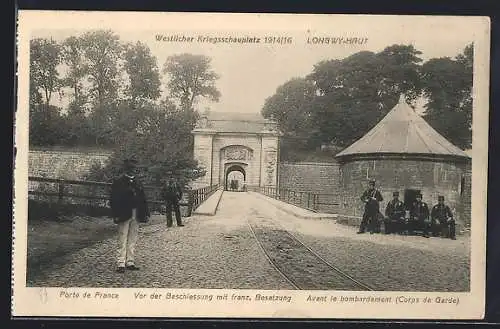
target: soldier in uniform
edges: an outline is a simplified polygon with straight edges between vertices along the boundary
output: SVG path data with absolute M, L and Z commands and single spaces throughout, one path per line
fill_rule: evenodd
M 410 211 L 413 225 L 417 228 L 422 229 L 423 233 L 423 237 L 429 238 L 429 230 L 427 222 L 429 218 L 429 212 L 428 205 L 422 201 L 422 194 L 418 193 L 416 196 L 416 200 L 413 204 Z
M 363 216 L 361 224 L 359 229 L 358 234 L 364 233 L 368 226 L 371 234 L 377 231 L 378 222 L 378 218 L 380 214 L 379 206 L 379 202 L 383 201 L 382 195 L 375 187 L 375 180 L 371 179 L 369 182 L 369 186 L 367 190 L 365 190 L 361 197 L 361 201 L 365 203 L 365 207 Z
M 393 200 L 389 201 L 386 208 L 385 213 L 386 217 L 384 222 L 385 226 L 385 234 L 396 233 L 401 233 L 403 230 L 405 212 L 405 208 L 404 203 L 399 200 L 399 192 L 396 190 L 393 194 Z
M 136 171 L 134 160 L 125 160 L 124 165 L 124 169 L 125 173 L 113 181 L 111 188 L 110 204 L 114 221 L 118 226 L 118 247 L 117 272 L 122 273 L 127 269 L 132 270 L 138 270 L 139 268 L 135 263 L 135 248 L 138 236 L 139 222 L 147 222 L 150 215 L 143 187 L 135 175 Z
M 445 228 L 447 229 L 447 236 L 451 239 L 456 240 L 455 227 L 455 221 L 451 210 L 444 202 L 444 196 L 438 196 L 438 204 L 434 205 L 431 212 L 431 216 L 432 222 L 437 224 L 440 229 Z
M 179 203 L 182 198 L 182 190 L 177 181 L 173 176 L 171 172 L 169 172 L 167 181 L 162 190 L 162 197 L 165 202 L 166 206 L 167 227 L 172 227 L 173 223 L 172 216 L 172 211 L 176 212 L 175 213 L 176 221 L 178 227 L 184 226 L 181 220 L 180 207 Z

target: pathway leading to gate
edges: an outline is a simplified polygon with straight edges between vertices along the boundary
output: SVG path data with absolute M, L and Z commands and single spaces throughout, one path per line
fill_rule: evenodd
M 131 271 L 121 274 L 115 272 L 116 240 L 109 239 L 64 257 L 62 265 L 55 265 L 27 285 L 32 286 L 99 287 L 134 287 L 248 289 L 291 289 L 295 288 L 276 269 L 269 261 L 247 223 L 256 223 L 262 227 L 278 225 L 292 233 L 324 259 L 362 282 L 369 284 L 378 290 L 447 291 L 467 291 L 469 284 L 469 259 L 470 249 L 468 237 L 459 237 L 456 241 L 437 238 L 426 239 L 414 236 L 378 235 L 356 235 L 357 228 L 341 225 L 330 219 L 302 219 L 280 209 L 261 196 L 243 192 L 224 192 L 216 216 L 195 216 L 184 219 L 186 226 L 167 228 L 165 222 L 141 228 L 136 253 L 137 265 L 141 267 L 141 271 Z M 297 259 L 297 268 L 311 266 L 306 259 Z

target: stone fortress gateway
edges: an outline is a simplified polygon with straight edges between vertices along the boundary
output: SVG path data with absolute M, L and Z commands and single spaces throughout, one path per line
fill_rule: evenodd
M 229 180 L 233 177 L 243 177 L 237 186 L 256 187 L 266 186 L 273 187 L 278 187 L 279 135 L 276 122 L 265 119 L 258 113 L 237 113 L 215 112 L 206 111 L 201 117 L 192 133 L 194 134 L 194 157 L 206 171 L 205 176 L 200 178 L 193 183 L 193 188 L 217 184 L 227 189 L 229 188 Z M 240 174 L 234 176 L 235 172 Z

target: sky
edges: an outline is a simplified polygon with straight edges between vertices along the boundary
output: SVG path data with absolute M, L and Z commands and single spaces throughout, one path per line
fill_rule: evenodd
M 314 65 L 322 60 L 341 59 L 360 51 L 369 51 L 378 52 L 393 44 L 411 44 L 422 53 L 421 57 L 424 61 L 434 57 L 453 57 L 462 52 L 465 46 L 474 40 L 473 29 L 468 29 L 459 21 L 432 22 L 420 21 L 416 24 L 403 23 L 399 21 L 384 20 L 370 21 L 360 20 L 358 24 L 342 24 L 342 18 L 339 22 L 312 28 L 305 25 L 292 27 L 285 29 L 280 25 L 275 29 L 249 28 L 244 24 L 239 28 L 224 29 L 207 26 L 203 29 L 197 28 L 176 29 L 170 28 L 148 28 L 146 23 L 144 29 L 111 28 L 120 38 L 121 42 L 134 42 L 141 41 L 149 46 L 153 55 L 157 58 L 161 70 L 168 56 L 185 52 L 210 56 L 212 68 L 220 77 L 216 84 L 221 94 L 219 103 L 201 102 L 197 107 L 202 110 L 208 106 L 212 111 L 227 112 L 244 112 L 249 113 L 260 112 L 266 99 L 274 94 L 277 87 L 294 77 L 304 77 L 312 71 Z M 253 44 L 182 42 L 156 41 L 156 35 L 194 37 L 203 36 L 226 37 L 230 36 L 241 37 L 285 36 L 292 38 L 292 44 L 271 45 L 267 44 Z M 86 30 L 65 27 L 56 29 L 37 29 L 32 32 L 31 37 L 51 37 L 57 40 L 61 40 L 68 36 L 81 34 Z M 355 37 L 365 40 L 362 44 L 311 44 L 306 41 L 316 37 L 342 38 Z

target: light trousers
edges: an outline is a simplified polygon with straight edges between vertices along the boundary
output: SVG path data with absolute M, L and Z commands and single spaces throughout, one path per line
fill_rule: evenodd
M 137 220 L 137 210 L 133 208 L 132 213 L 132 217 L 124 222 L 118 223 L 118 250 L 117 265 L 120 267 L 131 265 L 134 265 L 134 258 L 135 248 L 138 237 L 139 224 Z

